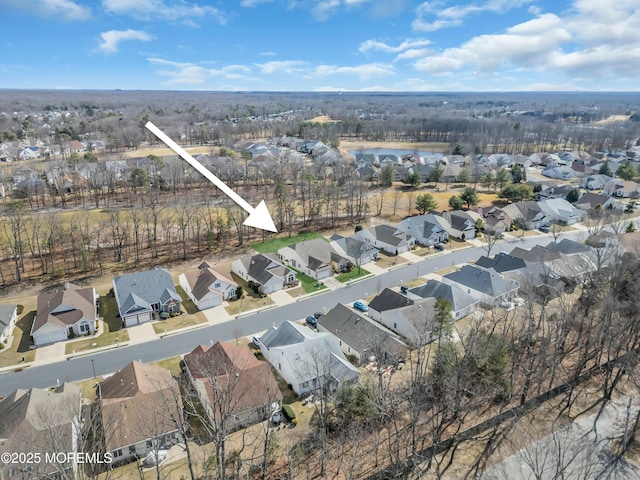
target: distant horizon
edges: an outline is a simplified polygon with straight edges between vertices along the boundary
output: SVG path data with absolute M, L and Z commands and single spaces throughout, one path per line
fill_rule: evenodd
M 110 88 L 34 88 L 0 87 L 0 92 L 4 91 L 37 92 L 37 91 L 50 92 L 141 92 L 196 93 L 237 94 L 297 94 L 330 95 L 353 94 L 364 95 L 409 95 L 414 96 L 427 95 L 444 95 L 511 94 L 534 95 L 563 94 L 561 95 L 576 94 L 640 94 L 640 89 L 636 90 L 589 90 L 567 91 L 562 90 L 554 91 L 549 90 L 533 91 L 504 90 L 500 91 L 488 90 L 481 90 L 473 91 L 469 90 L 461 91 L 454 90 L 412 91 L 393 91 L 387 90 L 373 91 L 361 91 L 355 90 L 331 91 L 285 90 L 203 90 L 195 89 L 189 90 L 167 89 L 144 89 L 140 88 L 132 89 Z

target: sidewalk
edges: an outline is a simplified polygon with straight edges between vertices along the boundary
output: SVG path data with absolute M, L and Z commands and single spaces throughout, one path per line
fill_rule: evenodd
M 250 311 L 243 312 L 239 315 L 230 315 L 225 308 L 226 302 L 219 306 L 202 311 L 207 322 L 192 326 L 168 331 L 157 335 L 153 327 L 154 323 L 147 323 L 127 328 L 130 341 L 117 345 L 112 345 L 78 352 L 72 355 L 65 355 L 65 349 L 68 342 L 61 342 L 38 348 L 34 362 L 0 368 L 0 372 L 37 365 L 59 362 L 66 359 L 92 354 L 121 347 L 143 343 L 167 336 L 179 334 L 186 331 L 227 322 L 239 317 L 256 313 L 266 309 L 280 307 L 319 294 L 345 287 L 350 284 L 341 283 L 334 278 L 322 279 L 327 289 L 293 297 L 285 290 L 274 292 L 270 295 L 274 305 L 261 307 Z M 372 261 L 362 267 L 374 275 L 385 273 L 393 269 L 426 260 L 422 257 L 409 252 L 401 255 L 410 263 L 385 268 L 379 267 Z M 430 272 L 419 272 L 425 274 Z

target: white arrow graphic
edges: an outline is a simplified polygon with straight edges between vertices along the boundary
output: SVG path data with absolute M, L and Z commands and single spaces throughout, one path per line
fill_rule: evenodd
M 154 134 L 176 153 L 192 166 L 219 189 L 243 209 L 249 213 L 249 217 L 245 220 L 244 225 L 272 232 L 277 232 L 275 225 L 263 199 L 255 209 L 239 195 L 230 188 L 210 171 L 177 144 L 161 130 L 150 121 L 144 126 Z

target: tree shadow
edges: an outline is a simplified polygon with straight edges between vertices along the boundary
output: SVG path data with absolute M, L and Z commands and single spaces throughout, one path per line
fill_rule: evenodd
M 30 351 L 30 347 L 32 343 L 31 340 L 30 332 L 36 315 L 36 311 L 31 311 L 26 314 L 19 320 L 16 323 L 16 327 L 20 329 L 22 333 L 19 344 L 17 348 L 17 352 L 24 353 Z M 14 328 L 14 336 L 16 331 Z

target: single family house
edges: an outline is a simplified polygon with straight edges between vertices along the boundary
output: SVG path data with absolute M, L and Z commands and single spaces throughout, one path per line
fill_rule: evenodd
M 97 314 L 96 301 L 98 297 L 93 287 L 84 288 L 67 282 L 64 287 L 52 293 L 39 295 L 37 301 L 37 312 L 31 330 L 31 336 L 35 345 L 38 346 L 66 340 L 71 337 L 95 333 Z
M 347 271 L 349 262 L 347 258 L 341 256 L 332 250 L 330 244 L 322 238 L 307 240 L 281 248 L 277 253 L 278 258 L 285 264 L 290 266 L 315 279 L 320 280 L 331 276 L 334 269 L 339 272 Z
M 407 218 L 398 224 L 397 228 L 407 234 L 414 238 L 416 242 L 424 246 L 433 246 L 440 243 L 446 242 L 450 236 L 445 226 L 449 225 L 443 217 L 432 214 L 426 215 L 420 215 Z
M 182 407 L 180 390 L 177 382 L 166 368 L 133 361 L 99 384 L 98 391 L 102 432 L 104 436 L 104 449 L 112 454 L 113 464 L 121 464 L 145 457 L 150 452 L 169 447 L 181 441 Z
M 361 266 L 376 260 L 378 256 L 378 250 L 373 246 L 354 236 L 346 237 L 336 234 L 330 238 L 330 245 L 333 251 L 340 257 L 345 258 L 354 265 Z
M 336 306 L 318 319 L 318 329 L 322 332 L 328 332 L 334 336 L 345 355 L 355 357 L 360 362 L 364 363 L 373 357 L 381 363 L 393 363 L 405 359 L 408 351 L 408 346 L 389 330 L 370 320 L 364 315 L 338 302 Z
M 472 265 L 464 265 L 461 269 L 448 274 L 444 276 L 442 281 L 445 283 L 455 283 L 462 287 L 467 293 L 475 297 L 482 304 L 489 307 L 492 307 L 515 296 L 518 290 L 518 284 L 514 281 L 508 281 L 500 274 L 493 269 L 485 269 L 481 267 Z
M 197 270 L 184 273 L 179 276 L 179 283 L 189 297 L 200 310 L 204 310 L 210 308 L 220 305 L 225 301 L 235 299 L 238 286 L 236 282 L 217 271 L 206 262 L 203 262 Z
M 0 307 L 0 342 L 4 343 L 12 333 L 17 319 L 18 311 L 18 304 L 2 304 Z
M 288 286 L 294 285 L 297 281 L 295 272 L 281 263 L 275 255 L 271 253 L 243 257 L 232 262 L 232 271 L 241 278 L 248 282 L 252 282 L 256 284 L 260 293 L 267 294 L 281 290 Z
M 382 224 L 358 231 L 356 237 L 372 245 L 376 248 L 384 251 L 392 255 L 395 255 L 406 252 L 415 245 L 415 240 L 412 236 L 393 226 Z
M 81 388 L 68 382 L 52 389 L 18 389 L 10 394 L 0 402 L 0 455 L 11 454 L 26 458 L 35 453 L 40 454 L 40 460 L 29 462 L 24 461 L 16 462 L 4 461 L 0 463 L 0 479 L 33 479 L 74 478 L 78 467 L 82 468 L 70 453 L 76 452 L 79 447 L 81 408 Z M 46 461 L 47 456 L 53 456 L 57 461 Z
M 200 345 L 184 357 L 187 373 L 213 425 L 218 426 L 223 420 L 226 428 L 231 430 L 243 426 L 251 425 L 269 418 L 273 410 L 278 410 L 283 397 L 268 363 L 257 359 L 247 346 L 239 346 L 219 341 L 212 345 Z
M 161 268 L 155 268 L 151 270 L 126 274 L 113 279 L 113 290 L 121 320 L 124 327 L 128 327 L 152 321 L 154 313 L 181 313 L 181 299 L 176 290 L 171 276 L 168 270 Z
M 255 337 L 254 341 L 259 347 L 263 356 L 278 372 L 299 396 L 305 395 L 314 391 L 328 389 L 333 391 L 343 384 L 353 384 L 358 382 L 361 373 L 347 359 L 331 334 L 324 332 L 316 332 L 305 326 L 299 325 L 290 321 L 286 321 L 278 327 L 272 326 L 261 337 Z

